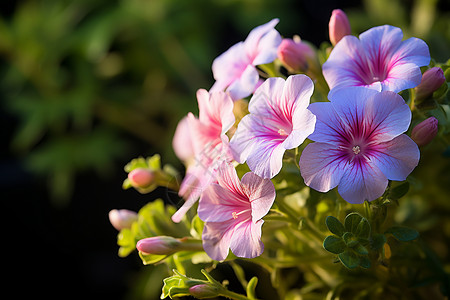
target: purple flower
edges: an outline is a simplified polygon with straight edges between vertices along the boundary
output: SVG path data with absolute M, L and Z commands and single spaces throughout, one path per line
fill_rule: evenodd
M 409 127 L 411 119 L 411 112 L 402 97 L 391 91 L 380 92 L 363 88 L 348 88 L 329 94 L 331 102 L 311 104 L 309 108 L 317 117 L 316 130 L 309 138 L 316 142 L 308 145 L 303 151 L 300 160 L 300 169 L 306 185 L 321 192 L 326 192 L 339 185 L 338 192 L 348 203 L 362 203 L 366 200 L 371 201 L 379 197 L 384 193 L 389 180 L 403 181 L 418 164 L 420 154 L 417 145 L 407 135 L 403 134 Z
M 213 183 L 203 193 L 199 202 L 198 213 L 200 219 L 206 222 L 204 228 L 202 236 L 204 250 L 211 258 L 221 261 L 227 257 L 229 249 L 238 257 L 253 258 L 262 254 L 264 246 L 261 240 L 261 227 L 263 223 L 262 217 L 267 214 L 275 199 L 275 189 L 273 183 L 268 179 L 263 179 L 251 172 L 245 174 L 240 181 L 233 166 L 228 163 L 222 163 L 218 170 L 217 183 Z
M 241 163 L 247 162 L 250 169 L 256 174 L 264 178 L 273 178 L 281 169 L 284 152 L 288 149 L 296 148 L 314 131 L 315 117 L 307 108 L 310 102 L 310 98 L 313 92 L 313 83 L 310 78 L 304 75 L 292 75 L 286 81 L 281 78 L 268 78 L 256 91 L 249 103 L 249 114 L 241 120 L 235 133 L 230 142 L 231 150 L 236 160 Z
M 192 205 L 197 201 L 204 189 L 213 182 L 217 168 L 222 161 L 231 161 L 232 159 L 228 143 L 228 138 L 225 133 L 231 128 L 235 121 L 233 110 L 233 102 L 229 96 L 224 92 L 219 92 L 209 93 L 203 89 L 197 90 L 197 96 L 199 107 L 199 116 L 198 120 L 192 113 L 188 114 L 187 118 L 182 120 L 179 125 L 173 143 L 175 152 L 179 155 L 181 159 L 186 158 L 188 163 L 185 177 L 180 185 L 179 195 L 187 200 L 183 205 L 172 217 L 173 222 L 179 222 Z M 183 150 L 183 146 L 187 148 L 188 152 Z
M 403 90 L 417 86 L 421 81 L 421 74 L 420 67 L 430 64 L 430 56 L 428 48 L 425 42 L 417 38 L 412 38 L 402 41 L 403 35 L 401 29 L 393 26 L 386 25 L 372 28 L 359 35 L 359 39 L 353 36 L 344 36 L 332 51 L 328 59 L 323 66 L 323 74 L 331 90 L 345 87 L 358 86 L 362 86 L 379 91 L 390 91 L 399 92 Z
M 234 101 L 248 96 L 253 93 L 260 83 L 258 71 L 255 66 L 272 62 L 277 58 L 277 49 L 282 40 L 280 35 L 274 28 L 279 21 L 278 19 L 274 19 L 269 22 L 253 29 L 244 42 L 240 42 L 234 45 L 214 60 L 212 67 L 213 75 L 216 80 L 210 91 L 221 91 L 226 90 Z

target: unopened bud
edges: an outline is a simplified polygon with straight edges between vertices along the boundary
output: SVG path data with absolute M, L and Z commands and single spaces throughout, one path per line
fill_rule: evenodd
M 138 217 L 137 218 L 137 213 L 126 209 L 122 209 L 118 210 L 114 209 L 109 212 L 109 218 L 110 222 L 113 226 L 115 228 L 120 231 L 121 230 L 127 228 L 131 228 L 132 223 L 136 221 Z
M 415 100 L 417 104 L 431 96 L 433 92 L 437 90 L 446 80 L 442 69 L 438 67 L 433 67 L 424 72 L 421 82 L 415 89 L 416 93 L 416 97 Z
M 430 117 L 415 126 L 412 131 L 411 136 L 411 137 L 418 146 L 424 146 L 431 142 L 436 135 L 438 130 L 438 120 L 434 117 Z
M 332 15 L 329 22 L 329 37 L 331 42 L 333 46 L 337 44 L 344 36 L 352 34 L 351 33 L 351 29 L 349 21 L 347 16 L 343 11 L 339 9 L 336 9 L 332 11 Z
M 132 186 L 136 188 L 144 188 L 148 187 L 153 183 L 154 179 L 155 176 L 153 172 L 148 169 L 142 168 L 137 168 L 128 173 L 128 178 Z
M 209 284 L 199 284 L 201 285 L 196 285 L 189 288 L 189 290 L 190 294 L 196 298 L 201 299 L 211 298 L 219 296 L 218 295 L 218 289 L 215 287 Z
M 146 238 L 138 241 L 136 247 L 139 251 L 145 254 L 166 255 L 170 255 L 176 253 L 179 249 L 182 243 L 177 239 L 172 237 L 166 236 L 158 236 L 154 237 Z
M 293 39 L 287 38 L 283 39 L 277 51 L 278 57 L 285 67 L 291 71 L 305 71 L 308 69 L 309 61 L 314 58 L 315 54 L 314 50 L 306 43 L 302 42 L 298 36 Z

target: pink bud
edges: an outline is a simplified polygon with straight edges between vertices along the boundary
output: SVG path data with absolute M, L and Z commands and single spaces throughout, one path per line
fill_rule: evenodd
M 344 36 L 352 34 L 351 33 L 351 29 L 350 24 L 348 18 L 345 13 L 341 10 L 340 9 L 336 9 L 332 11 L 332 15 L 329 22 L 329 37 L 331 42 L 333 46 L 337 44 Z
M 297 36 L 292 39 L 287 38 L 283 39 L 277 51 L 278 57 L 285 67 L 286 66 L 289 70 L 300 71 L 306 71 L 308 68 L 308 60 L 314 58 L 315 53 L 313 49 L 307 44 L 301 41 L 299 37 Z
M 438 130 L 438 120 L 434 117 L 430 117 L 415 126 L 412 131 L 411 136 L 411 137 L 418 146 L 424 146 L 431 142 L 436 135 Z
M 158 236 L 154 237 L 146 238 L 138 241 L 136 247 L 139 251 L 145 254 L 166 255 L 170 255 L 178 251 L 180 247 L 181 243 L 179 240 L 172 237 L 166 236 Z
M 143 168 L 138 168 L 133 170 L 128 174 L 128 178 L 132 186 L 138 188 L 145 188 L 149 186 L 153 183 L 154 177 L 154 173 L 147 169 Z
M 189 290 L 190 294 L 196 298 L 201 299 L 217 297 L 218 296 L 218 292 L 217 288 L 209 284 L 199 284 L 201 285 L 196 285 L 189 288 Z
M 438 67 L 433 67 L 424 72 L 421 82 L 415 89 L 416 93 L 416 102 L 419 102 L 431 96 L 433 92 L 437 90 L 446 80 L 442 69 Z
M 113 226 L 115 228 L 120 231 L 121 230 L 125 228 L 131 228 L 132 223 L 137 220 L 137 213 L 126 209 L 116 210 L 118 209 L 114 209 L 109 212 L 109 218 L 110 222 Z

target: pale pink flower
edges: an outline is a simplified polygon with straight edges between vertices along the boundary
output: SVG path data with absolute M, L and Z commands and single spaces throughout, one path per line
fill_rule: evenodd
M 235 159 L 241 163 L 245 162 L 254 173 L 264 178 L 271 178 L 280 172 L 284 153 L 287 149 L 297 148 L 314 130 L 315 117 L 307 108 L 310 102 L 310 98 L 313 92 L 313 81 L 305 75 L 292 75 L 286 80 L 279 78 L 269 78 L 258 88 L 249 103 L 249 114 L 241 120 L 235 133 L 230 142 L 230 146 Z
M 127 228 L 131 228 L 131 226 L 138 218 L 138 216 L 136 212 L 125 209 L 113 209 L 108 214 L 110 222 L 113 226 L 116 229 L 120 231 L 121 230 Z
M 212 67 L 213 75 L 216 81 L 210 90 L 211 92 L 226 90 L 234 101 L 248 96 L 255 91 L 260 82 L 258 71 L 255 66 L 272 62 L 277 58 L 277 49 L 282 40 L 280 35 L 274 28 L 279 21 L 278 19 L 274 19 L 269 22 L 253 29 L 244 42 L 240 42 L 234 45 L 214 60 Z
M 233 102 L 229 96 L 224 92 L 219 92 L 209 93 L 203 89 L 197 90 L 197 96 L 199 108 L 199 116 L 198 120 L 191 112 L 187 116 L 184 132 L 189 136 L 192 144 L 186 144 L 186 147 L 191 147 L 193 158 L 187 167 L 186 174 L 180 187 L 179 193 L 186 201 L 183 205 L 172 217 L 173 222 L 179 222 L 188 210 L 198 199 L 203 191 L 213 180 L 217 168 L 222 161 L 231 161 L 232 159 L 228 144 L 229 140 L 225 133 L 231 128 L 235 121 L 233 110 Z M 174 141 L 175 147 L 182 147 L 182 143 L 178 141 Z M 183 151 L 178 148 L 174 151 L 181 154 Z M 185 138 L 180 135 L 176 135 L 177 139 Z M 181 155 L 183 158 L 189 156 L 189 150 L 186 155 Z
M 315 53 L 312 47 L 306 43 L 301 41 L 301 39 L 296 35 L 293 40 L 288 38 L 283 39 L 279 47 L 277 52 L 279 60 L 283 63 L 283 65 L 291 71 L 297 71 L 304 72 L 308 70 L 310 61 L 315 59 Z
M 264 179 L 251 172 L 245 174 L 240 181 L 233 166 L 228 163 L 222 163 L 218 171 L 217 182 L 210 185 L 202 195 L 199 203 L 198 212 L 200 219 L 206 222 L 202 237 L 204 250 L 211 258 L 221 261 L 226 258 L 230 249 L 237 257 L 253 258 L 262 254 L 264 246 L 261 240 L 261 227 L 263 223 L 262 217 L 267 214 L 275 199 L 275 189 L 273 183 L 268 179 Z

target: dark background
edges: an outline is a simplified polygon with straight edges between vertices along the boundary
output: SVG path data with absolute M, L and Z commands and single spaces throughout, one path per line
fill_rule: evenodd
M 66 299 L 79 298 L 140 299 L 139 283 L 144 268 L 136 253 L 124 258 L 117 257 L 116 230 L 109 224 L 108 213 L 113 208 L 125 208 L 137 211 L 147 202 L 160 197 L 167 199 L 166 190 L 160 189 L 144 196 L 133 190 L 123 190 L 121 186 L 126 174 L 122 167 L 133 158 L 161 153 L 163 163 L 170 163 L 183 172 L 183 168 L 171 149 L 171 140 L 177 121 L 189 111 L 197 112 L 195 94 L 198 88 L 208 88 L 214 83 L 210 67 L 213 59 L 237 42 L 243 40 L 251 29 L 277 16 L 281 20 L 276 29 L 287 38 L 296 34 L 317 46 L 328 39 L 328 22 L 332 9 L 341 8 L 350 16 L 353 32 L 357 34 L 374 25 L 388 23 L 405 28 L 405 35 L 415 34 L 411 21 L 412 1 L 192 1 L 128 1 L 73 1 L 28 1 L 3 1 L 0 5 L 0 125 L 1 131 L 0 182 L 4 232 L 2 244 L 9 286 L 14 287 L 14 299 L 39 296 Z M 449 53 L 448 20 L 448 2 L 439 1 L 429 30 L 421 33 L 430 46 L 433 58 L 446 59 Z M 384 4 L 389 3 L 397 13 L 381 13 Z M 53 100 L 56 108 L 40 111 L 41 107 L 51 107 Z M 65 14 L 72 16 L 68 26 Z M 78 96 L 82 105 L 74 105 Z

